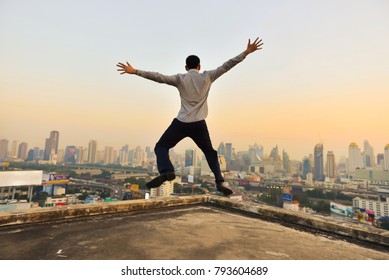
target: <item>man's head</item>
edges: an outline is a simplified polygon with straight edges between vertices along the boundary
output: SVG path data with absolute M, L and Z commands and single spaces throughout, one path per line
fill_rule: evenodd
M 187 57 L 186 61 L 186 65 L 185 67 L 187 71 L 191 69 L 195 69 L 200 70 L 200 58 L 195 55 L 191 55 Z

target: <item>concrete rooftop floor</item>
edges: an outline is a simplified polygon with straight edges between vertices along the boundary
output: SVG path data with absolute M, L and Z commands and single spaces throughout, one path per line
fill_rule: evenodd
M 104 215 L 67 221 L 19 225 L 0 227 L 0 260 L 55 260 L 59 259 L 78 260 L 219 260 L 223 259 L 242 260 L 389 260 L 388 248 L 379 249 L 360 245 L 326 235 L 310 233 L 234 212 L 227 209 L 200 204 L 176 207 L 149 209 L 135 213 L 124 213 L 113 215 Z

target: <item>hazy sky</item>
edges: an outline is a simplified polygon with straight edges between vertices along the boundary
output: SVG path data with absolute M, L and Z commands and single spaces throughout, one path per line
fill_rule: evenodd
M 178 92 L 174 87 L 158 84 L 139 77 L 117 74 L 115 63 L 128 60 L 135 68 L 169 74 L 184 73 L 185 57 L 193 53 L 200 57 L 203 70 L 215 68 L 244 50 L 248 39 L 259 36 L 264 42 L 264 49 L 253 54 L 214 83 L 209 99 L 209 115 L 207 119 L 213 143 L 216 149 L 220 142 L 231 142 L 237 150 L 244 150 L 256 142 L 264 146 L 266 154 L 276 145 L 287 151 L 292 159 L 299 159 L 313 152 L 315 143 L 323 142 L 325 151 L 332 150 L 338 158 L 347 154 L 349 142 L 355 142 L 362 148 L 364 139 L 368 139 L 377 154 L 382 152 L 389 139 L 389 0 L 261 1 L 202 1 L 149 1 L 108 1 L 0 0 L 0 139 L 27 141 L 29 148 L 36 146 L 43 148 L 51 129 L 60 131 L 60 148 L 70 145 L 87 146 L 90 139 L 97 139 L 101 150 L 107 145 L 119 148 L 127 143 L 133 149 L 136 145 L 153 146 L 178 112 L 179 108 Z M 176 148 L 194 147 L 191 141 L 186 140 Z

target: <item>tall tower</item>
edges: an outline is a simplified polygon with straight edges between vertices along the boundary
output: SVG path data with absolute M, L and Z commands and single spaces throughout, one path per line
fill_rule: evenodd
M 18 140 L 14 140 L 12 144 L 11 151 L 11 159 L 16 159 L 18 158 L 19 148 L 21 142 Z
M 387 144 L 384 149 L 384 170 L 385 170 L 389 171 L 389 144 Z
M 65 150 L 65 155 L 64 162 L 67 163 L 75 164 L 76 163 L 77 153 L 77 148 L 74 146 L 67 146 Z
M 115 155 L 114 148 L 109 146 L 106 146 L 105 149 L 104 160 L 104 164 L 113 164 L 115 160 Z
M 347 169 L 348 173 L 352 174 L 355 173 L 355 169 L 358 168 L 363 168 L 363 157 L 361 153 L 360 149 L 356 143 L 352 142 L 349 146 L 349 150 L 348 167 Z
M 311 166 L 311 161 L 309 157 L 305 157 L 303 160 L 302 167 L 303 175 L 303 179 L 307 180 L 307 174 L 311 172 L 312 167 Z
M 327 160 L 326 171 L 326 175 L 331 178 L 335 178 L 335 157 L 333 151 L 328 151 L 327 154 Z
M 373 148 L 366 139 L 364 142 L 364 149 L 363 156 L 364 166 L 367 167 L 373 167 L 376 165 L 375 160 L 374 152 Z
M 185 167 L 191 166 L 195 166 L 197 165 L 196 156 L 196 150 L 194 149 L 187 149 L 185 152 Z
M 226 156 L 226 161 L 228 162 L 232 160 L 232 143 L 226 143 L 226 153 L 225 158 Z
M 323 145 L 321 144 L 317 144 L 314 149 L 314 178 L 312 178 L 316 181 L 324 181 L 323 162 Z
M 93 163 L 91 164 L 97 163 L 97 141 L 95 140 L 90 140 L 88 148 L 88 163 Z
M 2 160 L 6 159 L 8 152 L 8 145 L 9 141 L 6 139 L 1 139 L 0 142 L 0 160 Z
M 226 156 L 226 147 L 224 143 L 225 142 L 221 142 L 217 150 L 219 156 L 220 155 Z
M 18 158 L 23 160 L 27 159 L 28 153 L 28 144 L 25 142 L 21 142 L 23 143 L 20 143 L 18 150 Z
M 290 159 L 288 154 L 283 150 L 282 156 L 283 166 L 284 170 L 288 173 L 290 173 L 291 169 L 290 168 Z
M 45 144 L 44 160 L 50 160 L 53 156 L 58 154 L 59 135 L 59 132 L 57 131 L 51 131 L 50 133 L 50 137 L 46 139 Z

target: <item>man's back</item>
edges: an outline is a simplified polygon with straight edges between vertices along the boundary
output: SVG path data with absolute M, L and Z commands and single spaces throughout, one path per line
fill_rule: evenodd
M 145 78 L 161 83 L 163 83 L 174 86 L 177 88 L 180 94 L 181 102 L 181 107 L 177 117 L 178 120 L 187 123 L 203 120 L 207 117 L 208 111 L 207 100 L 212 83 L 218 78 L 244 59 L 245 57 L 243 53 L 225 62 L 222 66 L 221 66 L 214 70 L 209 71 L 205 71 L 201 73 L 196 69 L 191 69 L 186 73 L 169 76 L 154 72 L 138 70 L 138 75 Z

